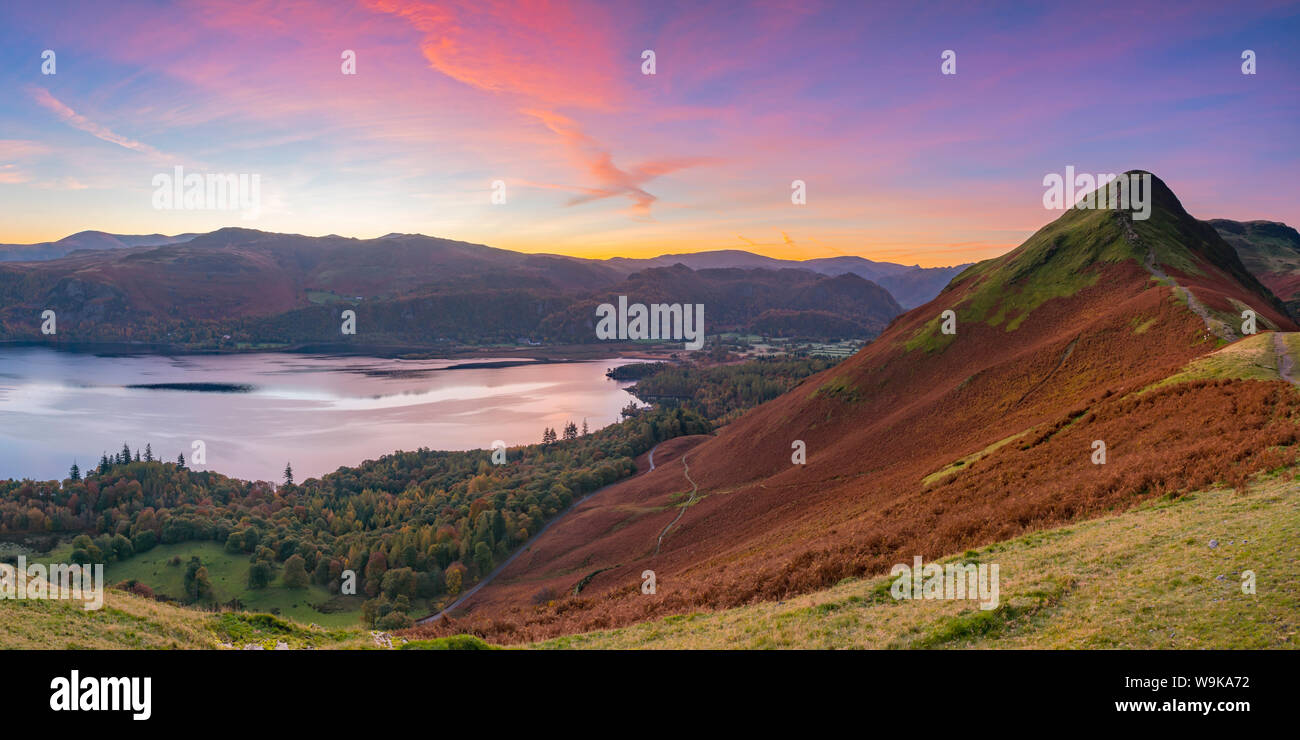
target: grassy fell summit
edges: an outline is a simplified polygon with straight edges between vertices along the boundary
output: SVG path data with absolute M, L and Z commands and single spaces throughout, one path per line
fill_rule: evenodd
M 455 627 L 513 643 L 685 614 L 779 600 L 833 586 L 844 578 L 877 577 L 916 555 L 932 560 L 1048 528 L 1127 510 L 1145 501 L 1221 485 L 1240 487 L 1251 474 L 1293 463 L 1300 424 L 1300 395 L 1280 374 L 1204 373 L 1162 386 L 1161 382 L 1242 335 L 1242 310 L 1255 310 L 1259 332 L 1297 330 L 1276 298 L 1256 280 L 1213 228 L 1188 214 L 1165 183 L 1152 175 L 1150 219 L 1110 210 L 1068 209 L 1010 253 L 968 268 L 932 301 L 898 317 L 881 336 L 849 359 L 753 410 L 710 437 L 692 439 L 645 476 L 615 486 L 557 523 L 453 620 Z M 660 592 L 652 596 L 639 592 L 640 573 L 655 570 Z M 941 333 L 942 312 L 956 312 L 956 334 Z M 806 445 L 807 464 L 791 463 L 793 442 Z M 542 605 L 528 599 L 543 590 L 563 595 Z M 1104 465 L 1092 461 L 1097 440 L 1107 447 Z
M 979 322 L 1013 331 L 1036 309 L 1051 298 L 1068 298 L 1097 283 L 1110 267 L 1127 262 L 1144 268 L 1149 275 L 1166 284 L 1193 285 L 1196 296 L 1214 312 L 1231 314 L 1237 303 L 1248 305 L 1260 313 L 1266 328 L 1279 328 L 1287 319 L 1285 307 L 1243 264 L 1235 249 L 1223 240 L 1214 227 L 1190 216 L 1164 182 L 1150 173 L 1134 170 L 1123 175 L 1150 175 L 1152 208 L 1149 219 L 1139 220 L 1123 210 L 1070 208 L 1016 249 L 1000 257 L 973 265 L 955 278 L 935 301 L 956 310 L 959 322 Z M 931 319 L 922 331 L 908 337 L 908 348 L 932 349 L 946 341 L 936 337 L 940 322 Z

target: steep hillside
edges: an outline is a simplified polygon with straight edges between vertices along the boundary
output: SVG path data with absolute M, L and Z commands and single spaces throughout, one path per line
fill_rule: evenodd
M 1203 488 L 1221 480 L 1237 485 L 1254 471 L 1291 461 L 1300 418 L 1300 396 L 1284 381 L 1197 380 L 1149 389 L 1188 363 L 1239 337 L 1243 309 L 1257 311 L 1259 329 L 1295 329 L 1275 297 L 1259 284 L 1211 227 L 1190 217 L 1164 183 L 1154 178 L 1154 209 L 1149 221 L 1110 211 L 1069 210 L 1008 255 L 970 267 L 933 301 L 898 318 L 881 337 L 848 360 L 741 418 L 712 438 L 675 441 L 651 473 L 610 489 L 559 522 L 476 599 L 453 625 L 511 641 L 619 625 L 667 614 L 779 599 L 832 585 L 843 578 L 877 575 L 917 554 L 932 559 L 1042 528 L 1127 508 L 1148 498 Z M 660 586 L 655 598 L 642 597 L 640 574 L 654 569 Z M 570 595 L 581 580 L 581 593 L 535 607 L 532 596 L 541 590 Z M 941 311 L 956 313 L 956 334 L 942 333 Z M 807 465 L 791 464 L 796 439 L 807 447 Z M 1106 443 L 1106 464 L 1093 464 L 1094 441 Z
M 1294 228 L 1282 223 L 1267 221 L 1240 222 L 1223 219 L 1213 219 L 1209 222 L 1227 243 L 1233 246 L 1245 267 L 1285 303 L 1292 316 L 1300 315 L 1300 235 Z
M 1069 526 L 1040 531 L 943 559 L 945 563 L 999 564 L 999 604 L 992 610 L 980 610 L 974 602 L 959 600 L 895 600 L 889 595 L 894 579 L 889 576 L 847 580 L 825 590 L 777 602 L 765 602 L 718 612 L 672 616 L 618 629 L 565 636 L 530 646 L 542 649 L 843 649 L 847 648 L 1104 649 L 1268 649 L 1300 647 L 1300 564 L 1289 554 L 1300 527 L 1300 500 L 1294 492 L 1300 469 L 1293 467 L 1264 475 L 1241 491 L 1221 488 L 1141 505 L 1134 510 Z M 1256 574 L 1255 594 L 1243 592 L 1245 573 Z

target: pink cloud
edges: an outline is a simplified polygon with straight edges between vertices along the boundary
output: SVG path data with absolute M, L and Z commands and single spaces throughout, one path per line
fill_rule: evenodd
M 593 188 L 578 188 L 584 193 L 569 200 L 570 206 L 616 196 L 626 196 L 633 202 L 632 211 L 638 215 L 648 215 L 650 206 L 658 199 L 641 186 L 655 178 L 693 166 L 710 162 L 709 158 L 695 157 L 668 158 L 649 161 L 640 165 L 623 169 L 615 165 L 611 153 L 579 128 L 575 121 L 557 113 L 540 110 L 527 110 L 522 112 L 537 118 L 566 143 L 577 165 L 585 170 L 598 184 Z
M 618 49 L 605 30 L 613 24 L 601 4 L 478 0 L 433 3 L 402 0 L 367 0 L 368 8 L 400 17 L 424 35 L 419 47 L 432 68 L 456 80 L 486 91 L 513 94 L 555 105 L 607 110 L 617 107 L 624 94 L 613 69 L 635 70 L 640 49 Z

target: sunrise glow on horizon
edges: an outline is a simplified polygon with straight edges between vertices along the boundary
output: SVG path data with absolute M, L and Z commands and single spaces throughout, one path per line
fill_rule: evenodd
M 599 258 L 734 249 L 792 260 L 850 255 L 923 266 L 952 265 L 1001 255 L 1057 216 L 1042 206 L 1043 176 L 1068 167 L 1097 174 L 1145 168 L 1165 180 L 1196 218 L 1268 219 L 1300 225 L 1294 141 L 1300 138 L 1300 11 L 1294 3 L 1263 3 L 1249 9 L 1194 2 L 1155 23 L 1129 2 L 1046 8 L 1033 2 L 994 15 L 965 3 L 756 3 L 739 13 L 735 5 L 367 0 L 353 3 L 199 2 L 121 6 L 73 1 L 56 13 L 38 3 L 0 8 L 0 244 L 50 241 L 88 229 L 129 234 L 205 232 L 229 225 L 278 232 L 372 238 L 391 232 L 418 233 L 516 250 Z M 197 172 L 259 174 L 262 206 L 255 219 L 226 212 L 154 209 L 151 180 L 178 165 Z M 957 75 L 940 74 L 941 53 L 956 51 Z M 1258 74 L 1240 73 L 1244 48 L 1258 56 Z M 57 73 L 42 75 L 42 52 L 57 53 Z M 790 202 L 794 180 L 806 182 L 806 205 Z M 356 75 L 340 73 L 343 51 L 355 52 Z M 643 74 L 645 50 L 654 50 L 655 74 Z M 505 203 L 491 202 L 496 181 L 504 183 Z

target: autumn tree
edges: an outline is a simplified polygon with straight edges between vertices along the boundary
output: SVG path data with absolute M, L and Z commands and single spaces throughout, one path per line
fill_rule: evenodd
M 465 569 L 464 565 L 457 562 L 448 567 L 445 573 L 445 584 L 448 595 L 457 596 L 461 591 Z
M 288 558 L 284 565 L 284 571 L 282 577 L 284 585 L 288 588 L 296 589 L 305 587 L 308 582 L 308 575 L 305 568 L 305 561 L 301 554 L 294 554 Z
M 184 586 L 187 597 L 194 602 L 211 598 L 213 594 L 212 585 L 206 567 L 202 566 L 198 556 L 192 556 L 187 566 L 184 578 Z
M 382 586 L 382 578 L 388 567 L 386 555 L 381 551 L 375 551 L 369 556 L 364 573 L 366 593 L 373 597 L 379 592 Z
M 249 570 L 247 584 L 250 589 L 261 589 L 267 587 L 271 581 L 273 574 L 272 566 L 265 561 L 259 560 L 252 563 Z

